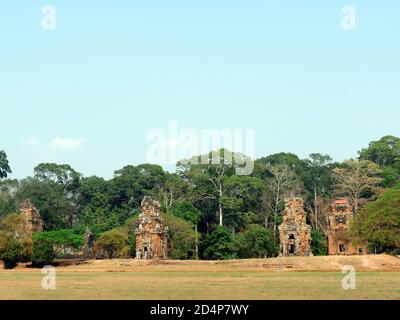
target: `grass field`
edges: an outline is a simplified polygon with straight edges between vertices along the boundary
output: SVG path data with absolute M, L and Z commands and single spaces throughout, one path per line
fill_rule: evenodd
M 44 291 L 41 286 L 43 276 L 39 270 L 27 269 L 22 266 L 16 270 L 0 272 L 0 299 L 134 299 L 170 300 L 200 299 L 223 300 L 250 299 L 261 300 L 286 299 L 400 299 L 400 258 L 382 256 L 378 258 L 345 257 L 307 258 L 295 258 L 217 262 L 168 262 L 160 263 L 114 260 L 116 261 L 93 261 L 78 265 L 57 267 L 57 289 L 53 291 Z M 344 263 L 354 265 L 357 270 L 357 289 L 348 291 L 343 289 L 341 283 L 344 275 L 338 267 Z

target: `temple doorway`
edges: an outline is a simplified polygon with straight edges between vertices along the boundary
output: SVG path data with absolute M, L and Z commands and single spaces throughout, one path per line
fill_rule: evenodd
M 288 254 L 291 255 L 295 255 L 296 251 L 295 241 L 295 237 L 294 235 L 290 235 L 288 245 Z

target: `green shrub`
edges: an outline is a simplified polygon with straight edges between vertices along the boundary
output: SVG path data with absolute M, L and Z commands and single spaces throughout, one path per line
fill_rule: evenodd
M 68 248 L 71 248 L 75 250 L 78 250 L 82 248 L 85 242 L 84 237 L 80 235 L 75 234 L 73 230 L 65 229 L 67 230 L 62 230 L 43 232 L 36 233 L 34 236 L 34 242 L 39 243 L 46 243 L 52 246 L 54 253 L 55 258 L 64 250 Z
M 51 265 L 53 262 L 55 257 L 54 252 L 53 246 L 50 242 L 46 241 L 35 241 L 34 244 L 33 253 L 32 266 L 34 267 L 41 268 L 47 265 Z
M 5 269 L 11 269 L 16 267 L 19 262 L 25 262 L 31 259 L 32 251 L 32 241 L 31 236 L 26 219 L 22 216 L 17 214 L 10 214 L 2 219 L 0 222 L 0 260 L 3 261 Z
M 279 251 L 278 246 L 275 240 L 272 232 L 264 227 L 259 225 L 250 225 L 244 233 L 239 235 L 235 240 L 235 244 L 238 250 L 239 256 L 241 258 L 247 259 L 250 258 L 256 258 L 273 257 L 278 255 Z
M 129 235 L 129 256 L 134 257 L 136 256 L 136 234 L 133 234 Z
M 317 230 L 313 230 L 311 234 L 312 241 L 311 246 L 312 252 L 314 256 L 326 256 L 328 253 L 328 248 L 327 239 L 326 235 L 322 232 Z
M 168 226 L 168 235 L 169 257 L 172 259 L 179 259 L 183 260 L 188 259 L 195 256 L 196 242 L 196 236 L 195 229 L 194 225 L 190 222 L 184 219 L 177 217 L 172 214 L 164 214 L 164 222 L 165 226 Z
M 128 234 L 126 230 L 122 228 L 119 228 L 103 233 L 100 237 L 95 243 L 95 247 L 97 252 L 104 252 L 110 260 L 117 257 L 121 258 L 126 256 L 130 249 L 129 246 L 129 241 Z
M 21 247 L 18 241 L 16 240 L 10 240 L 7 245 L 7 246 L 6 250 L 2 253 L 1 258 L 4 264 L 4 268 L 7 269 L 11 269 L 15 268 L 20 260 L 21 254 Z
M 224 227 L 218 226 L 209 234 L 205 238 L 202 243 L 202 247 L 204 248 L 204 258 L 211 260 L 223 260 L 236 259 L 238 258 L 233 241 L 233 237 L 232 232 L 228 229 Z

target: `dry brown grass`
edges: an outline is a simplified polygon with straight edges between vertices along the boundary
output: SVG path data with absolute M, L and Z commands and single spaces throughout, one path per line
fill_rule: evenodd
M 148 261 L 126 260 L 97 260 L 67 263 L 72 265 L 58 267 L 57 270 L 61 272 L 65 271 L 70 272 L 158 272 L 162 271 L 167 272 L 189 271 L 194 272 L 230 272 L 234 271 L 241 272 L 260 271 L 264 272 L 285 271 L 297 272 L 316 271 L 340 271 L 344 265 L 353 265 L 357 271 L 389 271 L 400 272 L 400 259 L 396 257 L 387 255 L 370 255 L 368 256 L 336 256 L 314 257 L 294 257 L 267 259 L 233 260 L 225 261 Z M 20 265 L 19 269 L 25 269 L 25 265 Z
M 198 299 L 232 300 L 243 299 L 400 299 L 400 258 L 383 255 L 381 256 L 352 257 L 332 257 L 286 258 L 254 260 L 241 260 L 214 262 L 204 261 L 172 261 L 154 262 L 129 260 L 91 261 L 70 266 L 57 267 L 57 291 L 46 291 L 41 288 L 42 275 L 40 270 L 26 268 L 22 265 L 11 271 L 0 271 L 0 299 L 171 299 L 175 300 Z M 350 291 L 342 290 L 341 281 L 344 276 L 341 271 L 343 265 L 353 265 L 357 271 L 357 289 Z

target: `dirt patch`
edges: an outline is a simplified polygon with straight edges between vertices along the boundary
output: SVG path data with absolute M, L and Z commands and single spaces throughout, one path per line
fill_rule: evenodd
M 384 255 L 372 255 L 368 256 L 338 256 L 316 257 L 297 257 L 265 259 L 236 260 L 222 261 L 178 261 L 174 260 L 160 261 L 115 260 L 91 260 L 87 261 L 77 260 L 60 260 L 56 262 L 55 266 L 59 272 L 158 272 L 162 271 L 171 272 L 181 272 L 185 271 L 198 272 L 218 272 L 222 271 L 233 272 L 249 271 L 260 272 L 274 272 L 278 271 L 299 272 L 322 272 L 339 271 L 345 266 L 349 265 L 354 267 L 358 271 L 362 271 L 367 272 L 372 271 L 395 272 L 400 271 L 400 259 L 394 256 Z M 27 264 L 20 264 L 16 270 L 26 269 Z

